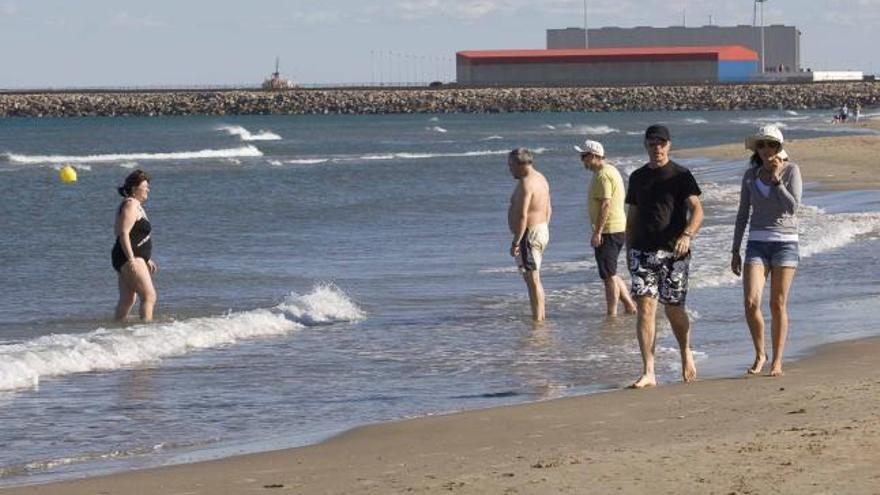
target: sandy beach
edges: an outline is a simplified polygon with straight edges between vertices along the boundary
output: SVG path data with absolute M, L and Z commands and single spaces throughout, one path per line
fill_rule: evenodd
M 828 345 L 804 360 L 786 362 L 786 375 L 778 378 L 736 376 L 687 384 L 669 383 L 646 391 L 627 390 L 382 424 L 355 429 L 318 445 L 51 484 L 0 489 L 3 494 L 212 494 L 285 493 L 320 494 L 460 493 L 473 494 L 620 493 L 716 493 L 720 494 L 817 493 L 880 494 L 880 382 L 876 371 L 880 337 Z M 869 135 L 787 141 L 792 158 L 802 167 L 806 181 L 831 189 L 876 189 L 880 184 L 874 171 L 880 147 L 880 136 Z M 748 158 L 740 143 L 678 152 L 676 156 L 707 156 L 729 161 Z M 740 323 L 743 340 L 749 338 L 744 321 Z M 796 329 L 788 337 L 798 339 Z
M 877 157 L 880 152 L 880 135 L 869 135 L 828 137 L 810 139 L 786 140 L 785 147 L 791 157 L 800 167 L 806 183 L 825 190 L 876 189 L 880 188 L 880 176 L 877 172 Z M 741 160 L 745 162 L 749 159 L 750 153 L 741 142 L 711 147 L 680 150 L 675 153 L 678 157 L 706 157 L 728 161 Z M 864 120 L 858 123 L 840 125 L 868 129 L 880 129 L 880 120 Z
M 875 372 L 880 338 L 832 344 L 814 356 L 789 364 L 783 377 L 732 378 L 667 385 L 644 391 L 628 390 L 362 427 L 315 446 L 47 485 L 6 489 L 5 494 L 213 494 L 292 493 L 314 494 L 463 493 L 535 494 L 558 493 L 715 493 L 723 494 L 812 493 L 880 494 L 880 381 Z

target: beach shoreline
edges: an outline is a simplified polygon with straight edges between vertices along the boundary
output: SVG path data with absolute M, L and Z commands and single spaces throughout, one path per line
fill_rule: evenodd
M 880 337 L 827 344 L 811 355 L 787 365 L 785 377 L 726 378 L 663 385 L 649 390 L 623 390 L 358 427 L 324 442 L 310 446 L 40 485 L 11 487 L 0 490 L 4 494 L 185 493 L 225 494 L 264 492 L 273 488 L 283 493 L 572 493 L 589 486 L 591 492 L 651 493 L 764 493 L 770 485 L 775 493 L 875 493 L 880 477 L 875 468 L 880 461 L 880 381 L 875 376 L 875 357 L 880 350 Z
M 873 468 L 880 462 L 879 380 L 873 378 L 880 337 L 824 345 L 800 360 L 786 362 L 786 376 L 777 379 L 728 376 L 687 385 L 674 383 L 643 391 L 622 390 L 364 426 L 349 430 L 315 445 L 45 484 L 0 488 L 0 493 L 66 494 L 93 493 L 361 493 L 579 493 L 587 487 L 593 492 L 764 493 L 771 485 L 777 493 L 875 493 L 880 479 Z M 880 135 L 792 140 L 787 146 L 804 171 L 805 180 L 821 190 L 875 190 L 879 184 L 870 181 L 871 158 L 880 148 Z M 746 160 L 748 156 L 740 143 L 715 147 L 676 151 L 675 156 L 696 156 L 728 161 Z M 821 175 L 829 160 L 833 160 L 834 176 Z M 817 153 L 830 148 L 834 154 L 824 158 Z

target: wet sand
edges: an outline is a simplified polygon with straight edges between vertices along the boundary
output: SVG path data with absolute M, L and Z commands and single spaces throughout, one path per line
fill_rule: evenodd
M 825 190 L 880 189 L 880 135 L 868 134 L 869 135 L 826 137 L 785 141 L 785 148 L 789 153 L 792 161 L 796 162 L 801 169 L 805 182 Z M 742 140 L 736 143 L 717 146 L 674 151 L 674 156 L 685 158 L 704 157 L 724 161 L 735 161 L 740 160 L 744 163 L 750 158 L 751 152 L 745 149 Z M 839 124 L 843 126 L 880 130 L 880 120 L 864 120 L 858 123 Z
M 363 427 L 314 446 L 47 485 L 0 490 L 4 494 L 241 494 L 258 493 L 349 494 L 353 493 L 496 494 L 599 493 L 817 493 L 880 494 L 880 382 L 876 370 L 880 338 L 829 345 L 813 356 L 787 365 L 785 377 L 729 378 L 668 385 L 641 391 L 629 390 Z

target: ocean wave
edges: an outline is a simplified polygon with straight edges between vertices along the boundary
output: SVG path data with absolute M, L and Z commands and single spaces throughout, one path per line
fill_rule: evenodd
M 88 372 L 120 369 L 182 355 L 198 350 L 233 344 L 243 340 L 281 335 L 310 326 L 340 322 L 361 321 L 366 314 L 339 289 L 332 285 L 323 284 L 315 287 L 310 293 L 303 295 L 291 293 L 278 306 L 213 317 L 195 318 L 171 323 L 141 324 L 124 328 L 110 329 L 101 328 L 84 334 L 53 334 L 22 343 L 0 346 L 0 391 L 37 386 L 42 378 Z
M 293 164 L 304 164 L 339 163 L 355 161 L 368 161 L 383 160 L 387 161 L 396 160 L 413 160 L 439 158 L 459 158 L 502 155 L 508 154 L 509 150 L 479 150 L 459 152 L 441 153 L 417 152 L 398 152 L 379 154 L 373 154 L 353 156 L 321 157 L 313 157 L 285 160 L 284 163 Z M 541 154 L 546 152 L 546 148 L 536 148 L 531 151 L 535 154 Z
M 800 227 L 799 232 L 799 248 L 801 259 L 837 250 L 864 237 L 880 234 L 880 213 L 852 213 L 828 214 L 814 206 L 806 205 L 799 210 Z M 740 278 L 732 274 L 729 267 L 733 226 L 725 224 L 702 227 L 695 241 L 695 255 L 700 261 L 692 265 L 691 280 L 691 287 L 715 287 L 739 284 Z M 729 200 L 739 197 L 724 190 L 723 194 Z M 733 203 L 728 210 L 732 212 L 736 209 Z M 747 241 L 747 233 L 742 245 Z M 710 189 L 704 187 L 704 192 Z
M 285 163 L 292 164 L 301 164 L 305 165 L 316 164 L 324 163 L 330 161 L 330 159 L 320 158 L 315 159 L 297 159 L 285 160 L 284 164 Z M 280 162 L 273 161 L 269 163 L 280 164 Z
M 698 117 L 699 118 L 686 118 L 685 121 L 686 123 L 695 125 L 700 124 L 707 124 L 708 120 L 707 119 Z
M 446 133 L 449 131 L 448 130 L 442 127 L 438 126 L 435 126 L 431 127 L 427 127 L 426 130 L 434 131 L 440 133 Z
M 237 136 L 243 141 L 269 141 L 282 140 L 281 136 L 270 131 L 260 130 L 257 134 L 253 134 L 244 127 L 240 126 L 225 125 L 218 128 L 217 130 L 224 131 L 230 135 Z
M 481 141 L 499 140 L 503 140 L 504 139 L 502 136 L 498 135 L 491 135 L 493 136 L 488 136 L 481 139 Z
M 605 135 L 615 133 L 619 133 L 620 129 L 615 128 L 605 125 L 599 125 L 597 126 L 582 126 L 572 127 L 571 130 L 566 131 L 567 134 L 574 134 L 590 136 L 594 136 Z
M 224 149 L 208 149 L 197 151 L 193 151 L 158 153 L 98 154 L 100 155 L 26 155 L 9 153 L 5 155 L 9 162 L 24 164 L 60 163 L 99 163 L 162 160 L 184 160 L 214 158 L 259 157 L 264 155 L 257 147 L 249 145 L 244 147 Z

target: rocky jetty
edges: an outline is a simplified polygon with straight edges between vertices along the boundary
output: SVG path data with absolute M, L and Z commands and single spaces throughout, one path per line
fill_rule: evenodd
M 864 107 L 880 105 L 880 82 L 860 82 L 854 83 L 791 84 L 544 88 L 461 88 L 450 86 L 433 89 L 297 89 L 271 92 L 254 90 L 246 91 L 112 92 L 0 93 L 0 117 L 151 116 L 212 115 L 327 114 L 459 113 L 542 112 L 683 111 L 773 109 L 829 109 L 838 107 L 845 102 L 851 106 L 858 101 Z

